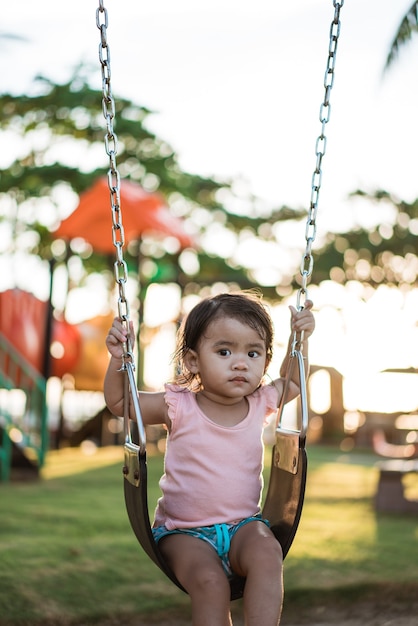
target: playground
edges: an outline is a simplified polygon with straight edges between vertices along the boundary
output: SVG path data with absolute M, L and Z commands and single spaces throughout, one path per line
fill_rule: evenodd
M 13 269 L 0 293 L 0 463 L 1 517 L 0 626 L 184 626 L 190 624 L 190 599 L 196 576 L 180 577 L 185 552 L 180 553 L 176 568 L 156 542 L 151 526 L 171 434 L 171 416 L 162 422 L 168 432 L 156 421 L 162 412 L 143 408 L 159 394 L 138 399 L 138 390 L 154 391 L 182 369 L 183 362 L 168 365 L 180 323 L 201 299 L 261 285 L 275 328 L 289 328 L 289 314 L 311 319 L 311 299 L 315 301 L 316 333 L 307 355 L 307 341 L 315 324 L 291 332 L 289 342 L 276 339 L 273 362 L 266 355 L 262 376 L 270 377 L 270 368 L 280 370 L 277 416 L 263 434 L 265 449 L 261 514 L 268 520 L 275 550 L 260 553 L 258 576 L 251 576 L 255 550 L 222 583 L 227 605 L 230 585 L 234 626 L 243 626 L 244 597 L 254 580 L 262 580 L 270 554 L 284 554 L 284 607 L 281 626 L 415 626 L 418 614 L 418 562 L 415 558 L 418 506 L 418 409 L 416 397 L 416 306 L 418 265 L 411 262 L 416 242 L 416 206 L 379 192 L 365 200 L 392 202 L 395 213 L 392 237 L 384 235 L 384 225 L 324 237 L 315 275 L 312 250 L 317 232 L 317 211 L 340 25 L 339 14 L 344 2 L 334 2 L 308 214 L 283 206 L 266 216 L 250 210 L 244 217 L 220 205 L 232 190 L 226 184 L 181 172 L 174 152 L 143 127 L 138 129 L 148 112 L 113 101 L 107 38 L 108 16 L 102 1 L 96 12 L 102 80 L 102 128 L 97 127 L 97 94 L 76 79 L 33 98 L 30 116 L 21 115 L 23 136 L 50 116 L 51 128 L 72 111 L 71 106 L 46 107 L 44 98 L 75 98 L 90 122 L 77 128 L 86 141 L 104 144 L 109 170 L 59 170 L 66 200 L 72 199 L 74 210 L 65 216 L 58 210 L 49 223 L 28 222 L 33 229 L 22 266 L 16 267 L 17 251 L 3 257 Z M 277 248 L 275 228 L 306 219 L 299 270 L 263 283 L 265 272 L 254 272 L 247 254 L 260 244 Z M 11 167 L 11 183 L 2 192 L 7 221 L 18 207 L 55 191 L 44 184 L 48 161 L 39 174 L 23 182 L 14 178 L 22 169 Z M 215 476 L 214 503 L 227 493 L 224 463 L 232 449 L 243 460 L 252 452 L 237 445 L 215 459 L 213 445 L 200 452 L 201 475 Z M 231 424 L 217 413 L 232 414 L 230 402 L 213 402 L 218 426 L 233 428 L 247 419 L 251 395 L 265 385 L 259 377 L 251 392 L 240 397 L 241 408 Z M 249 265 L 212 253 L 209 241 L 220 227 L 233 238 Z M 258 339 L 241 350 L 248 361 L 273 349 L 261 331 L 245 322 Z M 117 403 L 106 406 L 103 385 L 111 351 Z M 30 290 L 32 273 L 21 269 L 31 259 L 44 283 L 42 298 Z M 184 340 L 183 353 L 198 361 L 201 340 L 213 319 L 193 345 Z M 207 586 L 197 605 L 205 616 L 217 602 L 208 602 Z M 207 399 L 207 387 L 195 365 L 200 387 L 186 390 Z M 158 174 L 137 173 L 140 154 Z M 237 343 L 236 336 L 215 354 L 230 357 Z M 19 213 L 12 246 L 28 226 Z M 195 510 L 194 494 L 210 499 L 204 488 L 186 489 Z M 382 315 L 382 297 L 397 304 L 385 319 Z M 129 328 L 133 317 L 137 332 L 124 339 L 114 332 Z M 89 315 L 88 296 L 104 302 Z M 121 160 L 113 122 L 120 121 Z M 288 390 L 297 386 L 296 398 L 288 403 Z M 76 299 L 80 319 L 70 319 Z M 215 524 L 216 534 L 225 533 L 227 524 Z M 242 375 L 234 377 L 241 387 L 248 382 Z M 263 594 L 258 611 L 269 605 Z M 6 113 L 15 111 L 8 102 Z

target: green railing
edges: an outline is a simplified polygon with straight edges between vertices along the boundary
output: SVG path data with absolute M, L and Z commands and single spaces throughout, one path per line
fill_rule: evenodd
M 19 449 L 34 467 L 41 468 L 44 464 L 48 443 L 46 392 L 46 381 L 15 349 L 5 337 L 0 332 L 0 428 L 1 432 L 0 451 L 0 480 L 4 481 L 9 479 L 12 465 L 12 458 L 13 444 Z

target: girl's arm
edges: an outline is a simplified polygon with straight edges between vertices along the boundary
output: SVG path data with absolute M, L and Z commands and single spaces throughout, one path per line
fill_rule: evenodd
M 304 308 L 299 312 L 292 306 L 289 307 L 291 312 L 291 334 L 289 338 L 288 347 L 285 357 L 280 368 L 280 378 L 273 381 L 279 393 L 279 399 L 284 391 L 285 379 L 292 349 L 295 331 L 299 336 L 303 331 L 303 339 L 299 347 L 305 362 L 305 375 L 307 379 L 309 371 L 308 348 L 308 340 L 315 327 L 315 321 L 311 311 L 313 304 L 310 300 L 306 300 Z M 288 387 L 286 402 L 290 401 L 299 395 L 300 391 L 299 369 L 296 363 L 291 372 L 291 378 Z
M 126 371 L 120 371 L 123 363 L 122 358 L 125 349 L 124 344 L 127 334 L 126 328 L 122 323 L 119 318 L 115 318 L 106 338 L 106 345 L 111 356 L 105 377 L 104 384 L 104 395 L 106 404 L 113 415 L 124 416 L 124 401 L 125 383 Z M 164 392 L 140 392 L 138 396 L 142 419 L 144 424 L 165 424 L 169 427 L 169 421 L 167 407 L 164 398 Z M 130 335 L 131 345 L 134 345 L 134 332 L 132 322 L 130 322 Z M 135 420 L 136 418 L 132 402 L 130 402 L 130 418 Z

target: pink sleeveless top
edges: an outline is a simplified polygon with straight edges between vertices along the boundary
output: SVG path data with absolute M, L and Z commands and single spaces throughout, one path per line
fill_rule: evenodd
M 166 385 L 165 398 L 172 427 L 168 436 L 165 460 L 165 470 L 160 482 L 162 496 L 157 503 L 154 526 L 165 525 L 168 529 L 197 527 L 222 523 L 234 523 L 260 512 L 260 503 L 262 487 L 263 452 L 262 431 L 267 422 L 266 418 L 277 409 L 278 393 L 273 385 L 262 386 L 247 398 L 249 407 L 247 416 L 238 425 L 227 427 L 212 422 L 200 409 L 196 400 L 196 394 L 176 385 Z

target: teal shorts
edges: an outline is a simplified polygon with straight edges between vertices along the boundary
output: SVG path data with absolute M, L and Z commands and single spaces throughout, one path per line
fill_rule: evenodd
M 166 526 L 162 526 L 151 528 L 156 544 L 164 537 L 175 534 L 180 534 L 187 535 L 198 538 L 207 542 L 214 548 L 220 558 L 224 570 L 229 578 L 233 575 L 229 560 L 229 552 L 232 538 L 240 528 L 250 522 L 256 521 L 260 521 L 264 523 L 269 527 L 270 523 L 259 514 L 242 520 L 236 524 L 225 524 L 225 523 L 199 527 L 168 530 Z

